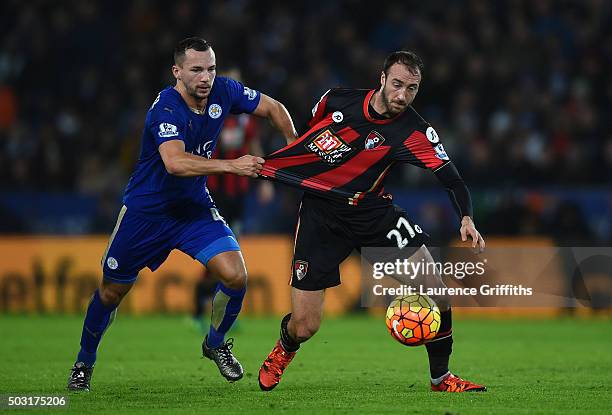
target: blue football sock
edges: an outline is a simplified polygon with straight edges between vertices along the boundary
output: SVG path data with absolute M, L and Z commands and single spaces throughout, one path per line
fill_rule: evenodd
M 100 298 L 98 289 L 96 290 L 89 304 L 83 326 L 81 341 L 81 348 L 76 360 L 84 363 L 89 366 L 94 366 L 96 359 L 96 353 L 103 334 L 112 322 L 116 314 L 117 305 L 108 307 L 103 304 Z
M 207 341 L 208 347 L 217 348 L 223 343 L 225 335 L 229 330 L 237 318 L 241 308 L 244 296 L 246 291 L 246 287 L 240 290 L 236 290 L 226 287 L 220 282 L 216 288 L 215 294 L 213 300 L 211 323 Z

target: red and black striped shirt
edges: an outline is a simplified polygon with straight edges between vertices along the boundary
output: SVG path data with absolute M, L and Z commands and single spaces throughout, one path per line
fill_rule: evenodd
M 373 117 L 369 110 L 370 100 L 375 91 L 359 89 L 330 89 L 313 108 L 313 117 L 309 123 L 310 129 L 291 144 L 267 156 L 261 176 L 298 187 L 332 199 L 341 199 L 350 205 L 357 205 L 366 202 L 385 202 L 383 186 L 385 176 L 395 162 L 407 163 L 423 168 L 435 170 L 449 163 L 449 159 L 434 129 L 411 107 L 393 118 L 381 119 Z

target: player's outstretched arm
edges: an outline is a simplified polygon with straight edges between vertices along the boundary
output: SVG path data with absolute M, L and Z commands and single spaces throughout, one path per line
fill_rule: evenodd
M 456 168 L 452 162 L 448 162 L 433 172 L 446 189 L 454 207 L 461 219 L 461 223 L 460 232 L 462 241 L 467 241 L 468 236 L 472 238 L 472 248 L 478 247 L 479 251 L 483 252 L 485 248 L 485 242 L 482 236 L 477 230 L 472 218 L 473 212 L 471 197 L 468 189 Z
M 245 176 L 253 177 L 257 177 L 263 166 L 264 160 L 260 157 L 249 155 L 245 155 L 239 158 L 231 160 L 209 159 L 191 154 L 186 152 L 183 140 L 171 140 L 163 143 L 159 146 L 159 151 L 167 171 L 169 174 L 181 177 L 188 177 L 229 173 Z
M 291 117 L 288 111 L 284 105 L 278 101 L 264 94 L 261 94 L 260 102 L 252 114 L 263 118 L 267 118 L 273 127 L 280 131 L 286 139 L 288 144 L 292 143 L 296 139 L 298 135 L 296 131 Z

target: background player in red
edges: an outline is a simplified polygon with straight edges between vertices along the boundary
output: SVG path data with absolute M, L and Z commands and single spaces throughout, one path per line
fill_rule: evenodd
M 292 278 L 292 312 L 281 321 L 280 339 L 259 370 L 259 385 L 264 390 L 271 390 L 279 383 L 283 372 L 301 345 L 317 332 L 321 323 L 325 289 L 340 284 L 339 265 L 353 250 L 365 247 L 397 247 L 413 258 L 432 259 L 426 247 L 430 237 L 408 218 L 404 210 L 392 204 L 390 195 L 384 193 L 384 177 L 394 163 L 403 162 L 431 170 L 445 187 L 461 219 L 460 235 L 463 241 L 470 237 L 474 248 L 485 249 L 484 239 L 475 228 L 469 191 L 447 154 L 435 130 L 410 106 L 418 93 L 423 66 L 419 57 L 412 52 L 400 51 L 387 56 L 380 78 L 380 88 L 376 90 L 334 89 L 327 92 L 313 109 L 313 117 L 309 124 L 310 129 L 293 143 L 269 156 L 260 175 L 307 190 L 302 200 L 295 238 Z M 452 348 L 452 321 L 450 303 L 447 298 L 436 299 L 441 310 L 442 320 L 438 336 L 426 345 L 429 359 L 432 390 L 453 392 L 484 391 L 485 387 L 459 378 L 449 371 L 448 364 Z

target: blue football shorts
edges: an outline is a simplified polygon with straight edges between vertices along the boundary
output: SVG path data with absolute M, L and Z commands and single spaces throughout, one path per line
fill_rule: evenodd
M 165 261 L 172 250 L 177 249 L 206 265 L 215 256 L 220 253 L 230 251 L 240 251 L 236 237 L 215 208 L 196 219 L 184 220 L 173 218 L 153 219 L 131 211 L 124 205 L 119 214 L 118 219 L 102 259 L 103 274 L 105 279 L 120 283 L 133 283 L 137 278 L 139 271 L 147 267 L 153 272 Z

